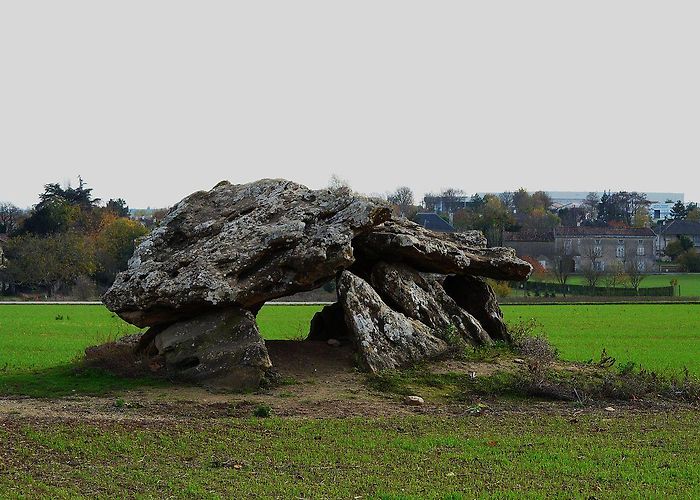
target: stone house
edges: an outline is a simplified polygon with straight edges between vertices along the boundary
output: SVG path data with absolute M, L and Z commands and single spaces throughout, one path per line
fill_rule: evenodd
M 685 236 L 693 242 L 695 248 L 700 252 L 700 222 L 685 220 L 671 220 L 656 229 L 656 253 L 659 258 L 663 257 L 666 246 L 671 242 L 679 240 L 681 236 Z
M 640 272 L 652 272 L 656 270 L 655 246 L 656 234 L 649 228 L 586 227 L 559 227 L 554 230 L 554 240 L 555 251 L 557 255 L 569 256 L 573 259 L 575 272 L 579 272 L 591 265 L 598 271 L 603 272 L 617 266 L 623 266 L 634 265 Z
M 518 232 L 503 232 L 503 246 L 515 249 L 517 256 L 521 258 L 529 257 L 538 262 L 546 270 L 550 270 L 553 264 L 553 258 L 555 254 L 555 242 L 554 233 L 551 231 L 544 232 L 522 230 Z

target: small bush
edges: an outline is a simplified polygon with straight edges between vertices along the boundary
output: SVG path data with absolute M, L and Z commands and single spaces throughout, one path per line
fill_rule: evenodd
M 636 367 L 636 363 L 630 361 L 622 365 L 618 366 L 618 371 L 620 375 L 629 375 L 634 373 Z
M 508 284 L 508 282 L 502 281 L 488 280 L 489 284 L 498 297 L 502 298 L 510 296 L 512 292 L 512 290 Z
M 524 356 L 538 360 L 544 365 L 548 365 L 558 359 L 558 350 L 550 343 L 545 334 L 542 325 L 533 319 L 507 326 L 513 342 L 513 347 L 516 352 Z
M 272 412 L 272 410 L 270 406 L 266 405 L 259 405 L 254 409 L 253 414 L 256 417 L 263 418 L 267 418 L 271 416 Z

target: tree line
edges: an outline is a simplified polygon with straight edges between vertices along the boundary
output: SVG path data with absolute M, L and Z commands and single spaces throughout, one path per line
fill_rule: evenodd
M 108 287 L 114 280 L 117 273 L 126 268 L 129 259 L 133 253 L 137 239 L 147 234 L 148 230 L 142 223 L 129 218 L 129 209 L 124 199 L 111 199 L 104 203 L 92 195 L 92 189 L 79 177 L 78 187 L 65 187 L 54 183 L 46 184 L 37 204 L 27 211 L 22 210 L 10 203 L 0 203 L 0 234 L 6 234 L 7 240 L 2 245 L 2 262 L 0 266 L 0 292 L 8 294 L 41 292 L 49 297 L 59 293 L 76 295 L 80 298 L 88 298 L 96 295 L 98 290 Z

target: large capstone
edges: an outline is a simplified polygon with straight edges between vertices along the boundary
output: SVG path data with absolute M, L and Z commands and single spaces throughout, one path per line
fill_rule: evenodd
M 255 387 L 272 367 L 254 317 L 266 301 L 317 288 L 331 280 L 337 280 L 338 301 L 314 316 L 309 338 L 318 340 L 348 338 L 355 344 L 360 365 L 371 371 L 398 368 L 447 354 L 468 345 L 487 344 L 495 340 L 510 341 L 494 291 L 482 277 L 504 280 L 524 280 L 530 275 L 531 265 L 517 258 L 511 249 L 488 248 L 481 232 L 435 233 L 404 219 L 392 218 L 389 207 L 384 202 L 355 195 L 346 189 L 312 190 L 290 181 L 267 179 L 240 186 L 222 182 L 209 191 L 191 194 L 173 207 L 158 228 L 139 244 L 125 272 L 121 272 L 103 299 L 108 308 L 133 325 L 151 327 L 138 344 L 139 348 L 165 362 L 165 368 L 172 376 L 212 387 L 237 389 Z
M 485 248 L 486 241 L 480 232 L 472 231 L 465 233 L 436 233 L 407 220 L 391 220 L 356 238 L 354 245 L 359 258 L 369 261 L 405 262 L 420 271 L 435 273 L 482 276 L 499 280 L 510 280 L 519 281 L 526 280 L 532 271 L 530 264 L 516 257 L 515 252 L 512 248 Z
M 224 181 L 210 191 L 194 193 L 175 205 L 162 222 L 137 248 L 125 272 L 121 273 L 103 298 L 107 307 L 129 322 L 141 327 L 161 324 L 198 315 L 212 309 L 232 305 L 254 309 L 269 300 L 316 288 L 334 277 L 336 273 L 350 266 L 355 259 L 351 241 L 357 236 L 389 218 L 391 210 L 383 204 L 354 196 L 346 189 L 314 191 L 290 181 L 268 179 L 238 186 Z

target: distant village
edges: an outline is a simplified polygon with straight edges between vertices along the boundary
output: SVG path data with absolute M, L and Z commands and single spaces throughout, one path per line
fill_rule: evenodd
M 421 207 L 397 209 L 416 222 L 431 230 L 449 232 L 477 229 L 483 231 L 492 246 L 514 247 L 518 256 L 531 262 L 535 268 L 543 272 L 600 274 L 608 272 L 630 271 L 632 265 L 640 273 L 671 272 L 700 272 L 700 210 L 695 202 L 685 203 L 684 193 L 588 192 L 536 192 L 531 194 L 524 190 L 510 193 L 480 193 L 470 196 L 447 189 L 445 193 L 425 195 Z
M 381 196 L 392 205 L 396 215 L 407 218 L 428 229 L 440 232 L 482 231 L 490 245 L 510 247 L 533 266 L 536 275 L 547 275 L 551 280 L 565 285 L 570 274 L 581 274 L 592 288 L 606 275 L 611 283 L 618 274 L 637 286 L 643 274 L 700 271 L 700 209 L 695 201 L 686 203 L 684 193 L 592 192 L 553 192 L 520 190 L 512 192 L 467 194 L 452 187 L 436 194 L 428 194 L 417 204 L 410 188 L 404 186 Z M 81 178 L 78 187 L 47 184 L 36 205 L 24 211 L 9 202 L 0 202 L 0 295 L 39 291 L 47 296 L 58 293 L 82 296 L 95 296 L 110 285 L 116 274 L 125 268 L 139 238 L 158 226 L 168 212 L 167 208 L 130 209 L 124 199 L 110 199 L 106 203 L 92 196 L 92 191 Z M 349 188 L 336 178 L 332 178 L 329 188 Z

